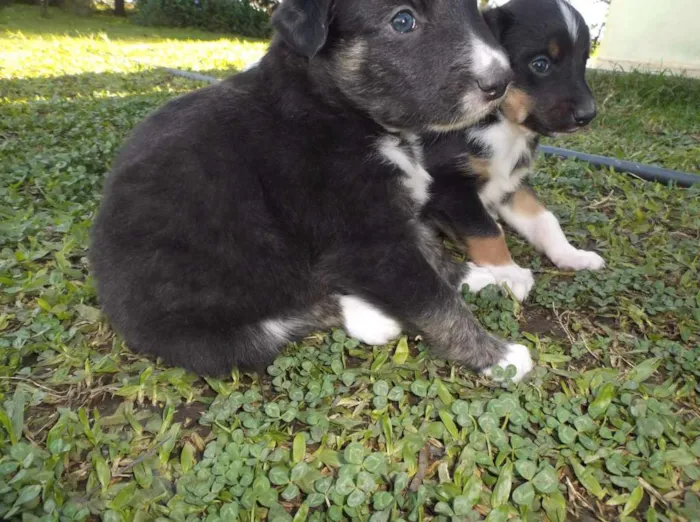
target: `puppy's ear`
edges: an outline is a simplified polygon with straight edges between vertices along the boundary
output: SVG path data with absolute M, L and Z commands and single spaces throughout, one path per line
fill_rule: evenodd
M 274 13 L 272 17 L 273 26 L 288 45 L 297 52 L 310 58 L 317 54 L 326 42 L 330 20 L 330 13 L 332 0 L 284 0 Z
M 483 14 L 485 20 L 488 26 L 495 38 L 500 44 L 502 42 L 503 35 L 512 22 L 512 15 L 503 8 L 492 8 L 484 11 Z

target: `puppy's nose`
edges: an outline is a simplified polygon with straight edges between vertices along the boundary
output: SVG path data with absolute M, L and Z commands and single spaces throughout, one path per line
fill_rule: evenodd
M 503 97 L 511 81 L 510 75 L 497 78 L 491 78 L 487 80 L 478 80 L 477 83 L 479 87 L 489 101 L 493 101 Z
M 597 113 L 595 102 L 580 105 L 574 108 L 572 114 L 574 121 L 576 125 L 581 127 L 585 126 L 591 122 L 595 117 Z
M 510 66 L 509 60 L 504 50 L 499 48 L 492 36 L 489 41 L 484 41 L 476 38 L 472 43 L 472 53 L 469 61 L 471 70 L 480 90 L 484 93 L 487 101 L 494 101 L 500 98 L 504 95 L 509 84 L 513 78 L 513 73 Z

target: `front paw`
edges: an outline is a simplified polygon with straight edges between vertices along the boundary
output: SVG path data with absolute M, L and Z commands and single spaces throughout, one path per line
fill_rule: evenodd
M 514 263 L 500 266 L 490 265 L 479 266 L 469 262 L 469 273 L 463 282 L 468 285 L 472 292 L 477 292 L 490 284 L 496 284 L 508 287 L 516 298 L 520 301 L 524 301 L 534 285 L 534 278 L 531 270 L 523 268 Z
M 493 366 L 499 366 L 505 370 L 512 364 L 516 370 L 516 374 L 512 377 L 512 381 L 516 383 L 520 381 L 533 369 L 534 365 L 528 347 L 517 344 L 508 344 L 504 357 Z M 488 377 L 493 377 L 493 372 L 492 367 L 482 370 L 482 374 Z M 494 376 L 494 380 L 503 380 L 501 379 L 496 379 Z
M 469 261 L 468 266 L 468 272 L 465 278 L 460 282 L 460 287 L 464 284 L 468 285 L 471 292 L 476 293 L 478 292 L 487 286 L 498 283 L 495 277 L 486 267 L 479 266 Z
M 605 265 L 605 260 L 595 252 L 582 250 L 571 248 L 564 252 L 553 255 L 551 259 L 556 266 L 562 269 L 578 271 L 583 270 L 601 270 Z

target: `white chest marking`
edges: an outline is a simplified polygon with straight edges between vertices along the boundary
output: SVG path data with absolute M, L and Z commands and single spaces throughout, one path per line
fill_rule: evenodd
M 423 206 L 430 198 L 429 189 L 432 178 L 422 165 L 422 149 L 417 137 L 412 136 L 403 140 L 395 136 L 386 136 L 380 140 L 378 146 L 380 154 L 388 161 L 404 172 L 403 185 L 407 188 L 413 199 L 419 206 Z
M 524 169 L 514 172 L 515 167 L 522 156 L 529 153 L 528 137 L 521 127 L 504 119 L 483 129 L 470 130 L 470 137 L 491 149 L 491 156 L 488 180 L 480 191 L 479 196 L 488 210 L 500 205 L 505 195 L 518 189 L 523 179 L 528 173 L 528 169 Z

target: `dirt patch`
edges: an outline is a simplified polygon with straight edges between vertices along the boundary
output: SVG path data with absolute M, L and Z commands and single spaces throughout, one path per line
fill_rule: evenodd
M 115 414 L 122 402 L 124 402 L 124 398 L 116 395 L 101 394 L 88 402 L 87 408 L 89 409 L 97 408 L 102 417 L 107 417 Z
M 29 406 L 25 413 L 25 420 L 24 433 L 35 443 L 42 443 L 48 434 L 48 429 L 58 420 L 59 416 L 55 406 L 47 404 L 39 404 L 35 406 Z
M 552 313 L 543 308 L 537 307 L 532 307 L 524 310 L 520 324 L 522 330 L 532 334 L 545 335 L 550 337 L 559 339 L 566 338 L 566 334 L 556 318 Z
M 178 408 L 173 416 L 173 422 L 182 423 L 183 427 L 188 428 L 193 424 L 198 422 L 202 414 L 208 410 L 208 406 L 200 402 L 195 402 L 182 406 Z

